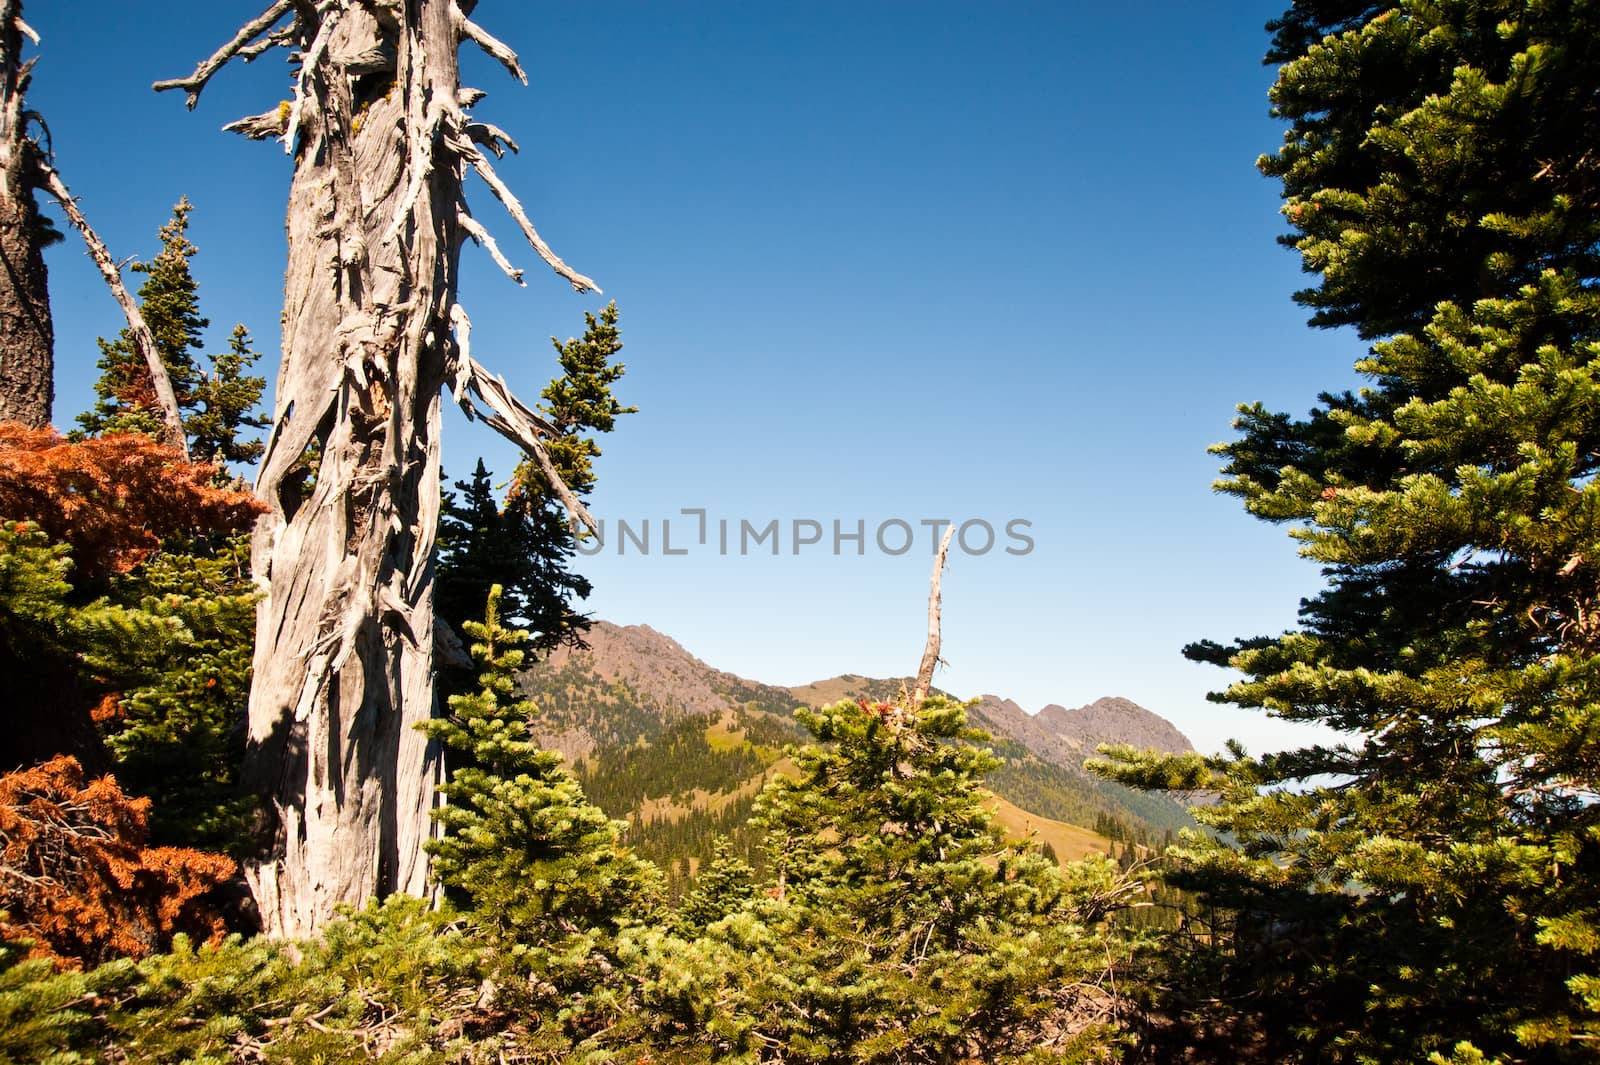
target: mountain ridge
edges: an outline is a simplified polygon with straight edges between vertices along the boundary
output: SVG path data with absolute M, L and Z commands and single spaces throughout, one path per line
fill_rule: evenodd
M 800 685 L 782 686 L 752 680 L 709 665 L 672 637 L 647 624 L 623 625 L 596 619 L 587 634 L 588 648 L 560 648 L 531 671 L 558 678 L 582 663 L 608 688 L 624 687 L 668 722 L 688 717 L 719 714 L 733 705 L 751 705 L 769 712 L 788 715 L 798 705 L 819 705 L 843 699 L 890 700 L 913 681 L 908 677 L 874 678 L 850 672 Z M 1176 753 L 1194 750 L 1190 740 L 1167 719 L 1121 696 L 1106 696 L 1073 710 L 1053 702 L 1030 714 L 1012 699 L 984 693 L 970 712 L 974 723 L 1000 741 L 1012 740 L 1047 762 L 1078 770 L 1099 743 L 1122 743 Z M 571 757 L 581 757 L 604 741 L 601 736 L 585 735 L 584 727 L 563 722 L 564 727 L 543 738 Z M 549 691 L 532 691 L 528 694 L 549 696 Z
M 758 866 L 764 861 L 760 830 L 750 822 L 760 788 L 775 774 L 793 771 L 785 749 L 808 738 L 794 711 L 845 699 L 892 700 L 912 684 L 911 678 L 874 678 L 851 672 L 793 687 L 766 684 L 715 668 L 652 626 L 595 621 L 585 648 L 558 650 L 518 674 L 519 685 L 541 710 L 530 723 L 535 741 L 564 754 L 588 794 L 610 816 L 627 824 L 624 838 L 666 871 L 673 892 L 681 892 L 719 838 L 727 837 L 740 855 Z M 1175 831 L 1192 823 L 1184 809 L 1165 796 L 1137 792 L 1087 773 L 1082 763 L 1100 741 L 1187 749 L 1187 740 L 1169 722 L 1125 699 L 1109 697 L 1072 711 L 1056 705 L 1031 716 L 1012 701 L 988 695 L 972 704 L 971 722 L 987 732 L 1000 764 L 983 782 L 995 800 L 998 820 L 1014 835 L 1033 836 L 1061 860 L 1130 846 L 1157 847 Z

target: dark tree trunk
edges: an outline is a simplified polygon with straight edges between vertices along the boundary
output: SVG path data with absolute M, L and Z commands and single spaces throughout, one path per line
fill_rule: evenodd
M 19 421 L 32 427 L 47 427 L 50 423 L 53 399 L 53 327 L 48 300 L 47 275 L 42 253 L 47 230 L 43 228 L 34 197 L 38 176 L 36 148 L 27 133 L 28 115 L 23 104 L 30 64 L 21 63 L 21 0 L 0 0 L 0 420 Z

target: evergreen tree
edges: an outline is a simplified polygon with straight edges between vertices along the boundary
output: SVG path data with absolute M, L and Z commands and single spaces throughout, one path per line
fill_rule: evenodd
M 446 492 L 438 536 L 438 584 L 435 600 L 436 613 L 457 627 L 476 617 L 491 584 L 503 587 L 502 611 L 509 622 L 534 633 L 533 650 L 546 651 L 561 645 L 581 646 L 590 621 L 572 607 L 575 600 L 586 599 L 593 589 L 589 581 L 569 568 L 577 546 L 565 508 L 550 490 L 536 464 L 526 461 L 519 465 L 503 507 L 495 502 L 491 477 L 480 459 L 470 482 L 455 482 L 461 498 Z M 558 475 L 580 499 L 586 498 L 596 485 L 593 461 L 602 453 L 592 434 L 612 431 L 617 416 L 637 409 L 620 405 L 611 391 L 626 369 L 612 359 L 622 349 L 616 306 L 612 302 L 597 315 L 587 312 L 584 337 L 561 342 L 552 338 L 562 372 L 542 393 L 541 412 L 557 431 L 545 444 Z
M 210 462 L 221 467 L 226 463 L 252 464 L 263 454 L 265 445 L 258 439 L 241 439 L 243 429 L 266 429 L 271 421 L 257 413 L 266 378 L 246 373 L 259 358 L 246 327 L 238 323 L 230 335 L 228 351 L 212 357 L 210 370 L 202 373 L 190 396 L 191 411 L 185 419 L 185 428 L 189 436 L 191 453 L 197 460 Z
M 997 763 L 967 726 L 965 707 L 936 694 L 915 710 L 902 703 L 840 703 L 799 715 L 819 743 L 790 751 L 798 773 L 774 778 L 761 795 L 759 820 L 766 827 L 774 877 L 756 897 L 703 928 L 691 946 L 670 937 L 639 936 L 629 957 L 658 1038 L 675 1047 L 706 1048 L 713 1059 L 878 1062 L 916 1062 L 1088 1060 L 1107 1051 L 1115 1000 L 1087 987 L 1123 949 L 1100 923 L 1128 888 L 1103 859 L 1062 870 L 1031 848 L 1005 844 L 990 815 L 980 778 Z
M 1188 649 L 1189 656 L 1243 671 L 1224 700 L 1332 728 L 1346 739 L 1254 760 L 1236 747 L 1218 758 L 1117 756 L 1105 769 L 1128 783 L 1221 793 L 1195 816 L 1226 836 L 1188 838 L 1176 881 L 1230 914 L 1210 959 L 1187 959 L 1210 983 L 1167 1007 L 1234 1002 L 1227 1026 L 1281 1060 L 1590 1060 L 1600 1027 L 1600 627 L 1594 605 L 1600 578 L 1600 225 L 1600 5 L 1584 1 L 1418 0 L 1395 6 L 1303 2 L 1277 23 L 1275 110 L 1291 124 L 1282 149 L 1260 166 L 1283 183 L 1290 237 L 1318 284 L 1297 296 L 1319 325 L 1350 325 L 1375 344 L 1357 368 L 1371 383 L 1357 394 L 1326 395 L 1305 420 L 1243 406 L 1219 486 L 1264 520 L 1299 523 L 1292 533 L 1323 567 L 1327 587 L 1303 604 L 1297 632 Z
M 90 781 L 74 759 L 62 756 L 28 769 L 0 775 L 0 943 L 29 940 L 33 954 L 74 962 L 99 963 L 118 956 L 142 956 L 164 947 L 177 932 L 220 939 L 224 926 L 218 887 L 236 872 L 234 862 L 218 854 L 147 845 L 149 800 L 126 796 L 111 775 Z
M 677 930 L 690 938 L 704 931 L 707 926 L 730 915 L 754 897 L 754 869 L 734 852 L 731 841 L 724 835 L 715 841 L 713 856 L 696 878 L 693 888 L 680 904 L 677 914 Z
M 571 948 L 572 937 L 592 942 L 632 914 L 654 888 L 653 871 L 618 844 L 619 826 L 586 799 L 578 782 L 561 766 L 561 755 L 541 749 L 528 739 L 527 721 L 538 709 L 517 694 L 515 674 L 523 663 L 527 634 L 507 628 L 500 619 L 501 588 L 494 586 L 489 593 L 483 622 L 467 622 L 473 657 L 481 669 L 478 692 L 449 697 L 449 714 L 419 727 L 443 743 L 458 760 L 441 792 L 448 803 L 433 812 L 446 834 L 429 843 L 435 877 L 516 955 Z
M 210 734 L 238 745 L 237 718 L 217 718 L 227 700 L 240 698 L 248 680 L 240 668 L 248 662 L 248 620 L 256 590 L 243 569 L 244 539 L 226 540 L 252 525 L 262 507 L 250 494 L 213 485 L 211 468 L 183 463 L 176 450 L 137 434 L 68 443 L 51 431 L 0 426 L 0 514 L 26 521 L 0 520 L 0 672 L 12 681 L 0 718 L 8 738 L 6 768 L 25 765 L 70 752 L 94 774 L 113 768 L 99 738 L 124 726 L 123 692 L 140 698 L 168 688 L 172 699 L 157 698 L 125 721 L 142 722 L 141 747 L 161 736 L 181 758 L 198 759 L 218 752 L 189 726 L 205 719 Z M 158 772 L 147 778 L 151 788 L 187 789 L 232 774 L 235 764 L 188 762 L 191 772 L 178 779 Z M 203 835 L 167 834 L 180 811 L 163 809 L 154 822 L 162 842 L 201 843 Z M 158 727 L 148 712 L 163 704 L 176 714 L 172 723 Z
M 531 497 L 519 490 L 502 507 L 496 502 L 491 475 L 480 458 L 470 482 L 455 482 L 460 496 L 446 492 L 442 505 L 438 538 L 439 570 L 435 607 L 437 614 L 458 628 L 478 614 L 491 586 L 502 586 L 502 612 L 508 623 L 531 630 L 533 650 L 546 651 L 562 644 L 580 644 L 590 620 L 572 609 L 573 600 L 586 598 L 593 588 L 588 580 L 566 568 L 575 544 L 562 511 L 552 506 L 535 506 Z
M 173 218 L 158 231 L 163 249 L 151 262 L 133 262 L 131 270 L 147 275 L 138 292 L 140 309 L 150 329 L 182 410 L 189 407 L 201 374 L 194 358 L 203 344 L 203 331 L 210 323 L 198 313 L 198 287 L 190 270 L 190 261 L 199 249 L 186 237 L 191 206 L 185 197 L 174 207 Z M 85 435 L 105 435 L 121 432 L 139 432 L 160 439 L 162 422 L 150 374 L 127 329 L 113 341 L 100 340 L 99 378 L 94 386 L 98 400 L 94 408 L 76 419 Z
M 602 433 L 613 431 L 617 415 L 638 412 L 636 407 L 623 407 L 612 393 L 612 388 L 625 372 L 625 365 L 610 361 L 623 347 L 618 326 L 619 314 L 613 301 L 597 315 L 585 311 L 586 329 L 582 339 L 568 339 L 565 343 L 552 339 L 563 373 L 543 390 L 540 410 L 559 432 L 547 446 L 554 467 L 568 487 L 581 498 L 593 489 L 595 478 L 592 462 L 602 453 L 597 443 L 586 431 Z M 524 463 L 521 480 L 528 492 L 543 498 L 549 491 L 531 465 Z
M 0 1062 L 39 1062 L 43 1065 L 88 1065 L 104 1059 L 97 1053 L 100 1031 L 94 1012 L 102 994 L 110 997 L 131 983 L 131 963 L 124 961 L 86 973 L 80 969 L 59 970 L 51 959 L 31 956 L 21 945 L 0 943 Z
M 489 1011 L 479 1001 L 487 953 L 454 913 L 415 898 L 394 896 L 359 911 L 344 907 L 318 938 L 297 942 L 236 936 L 198 946 L 187 935 L 174 936 L 171 951 L 135 961 L 119 960 L 90 971 L 53 972 L 49 961 L 18 961 L 18 951 L 0 944 L 0 1061 L 52 1065 L 87 1065 L 91 1062 L 381 1062 L 387 1065 L 421 1065 L 527 1059 L 521 1051 L 528 1021 Z
M 102 674 L 120 689 L 121 697 L 100 715 L 100 726 L 115 757 L 117 778 L 132 792 L 153 799 L 149 828 L 155 842 L 198 847 L 242 857 L 251 842 L 253 800 L 242 792 L 238 780 L 245 750 L 244 721 L 250 681 L 255 605 L 260 596 L 249 575 L 249 536 L 235 535 L 214 548 L 203 542 L 192 542 L 183 550 L 164 550 L 113 583 L 109 599 L 135 606 L 153 620 L 171 623 L 159 631 L 162 639 L 144 644 L 120 643 L 106 649 Z
M 185 197 L 174 208 L 173 218 L 159 230 L 163 250 L 149 263 L 134 263 L 131 270 L 147 275 L 138 292 L 140 308 L 169 375 L 195 460 L 218 464 L 255 462 L 265 445 L 239 437 L 244 428 L 265 428 L 268 421 L 255 413 L 265 386 L 265 378 L 246 373 L 258 358 L 246 327 L 237 324 L 231 335 L 228 352 L 211 357 L 209 370 L 198 361 L 208 320 L 199 314 L 198 287 L 191 270 L 191 260 L 199 250 L 186 236 L 192 207 Z M 163 424 L 150 373 L 127 329 L 114 341 L 101 340 L 96 407 L 78 416 L 79 436 L 135 432 L 162 439 Z

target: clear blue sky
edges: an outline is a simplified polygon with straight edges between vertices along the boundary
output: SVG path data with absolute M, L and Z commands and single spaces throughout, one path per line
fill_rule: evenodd
M 1001 544 L 985 556 L 955 554 L 945 580 L 945 686 L 961 694 L 1003 693 L 1030 709 L 1120 693 L 1170 717 L 1206 750 L 1235 735 L 1257 750 L 1286 742 L 1289 729 L 1203 699 L 1229 675 L 1180 658 L 1185 641 L 1282 631 L 1320 578 L 1279 529 L 1262 526 L 1209 488 L 1235 403 L 1250 400 L 1302 412 L 1320 389 L 1350 384 L 1355 337 L 1310 331 L 1288 295 L 1305 282 L 1294 255 L 1278 247 L 1277 191 L 1252 165 L 1281 138 L 1267 111 L 1264 25 L 1285 3 L 879 3 L 480 4 L 476 19 L 521 52 L 530 87 L 472 55 L 466 80 L 491 92 L 475 113 L 512 131 L 524 152 L 500 167 L 557 253 L 599 281 L 624 315 L 624 401 L 641 407 L 604 445 L 596 515 L 651 527 L 651 554 L 606 552 L 586 563 L 597 617 L 656 626 L 714 665 L 757 679 L 792 684 L 846 671 L 882 675 L 913 671 L 921 651 L 931 544 L 921 519 L 984 519 L 1001 529 Z M 289 164 L 280 147 L 219 133 L 224 121 L 267 109 L 288 94 L 282 52 L 221 73 L 191 114 L 178 94 L 154 95 L 149 82 L 186 73 L 261 5 L 34 1 L 26 16 L 44 37 L 30 101 L 48 120 L 63 175 L 117 257 L 153 255 L 156 231 L 182 194 L 194 201 L 195 266 L 215 348 L 237 320 L 251 327 L 275 370 Z M 541 269 L 480 184 L 468 196 L 530 281 L 519 290 L 469 247 L 463 285 L 477 355 L 530 399 L 554 371 L 547 336 L 580 333 L 583 310 L 600 306 Z M 61 426 L 90 404 L 97 338 L 119 328 L 118 313 L 76 241 L 50 252 Z M 446 470 L 464 477 L 480 454 L 503 476 L 515 457 L 497 437 L 456 417 L 447 424 Z M 738 555 L 738 522 L 781 525 L 781 554 Z M 881 554 L 872 531 L 893 518 L 911 523 L 918 543 L 903 556 Z M 869 530 L 865 556 L 831 554 L 832 521 Z M 1032 553 L 1005 555 L 1004 523 L 1031 521 Z M 793 520 L 821 521 L 825 542 L 792 554 Z M 707 547 L 693 543 L 695 506 L 713 522 Z M 673 518 L 672 543 L 689 554 L 662 555 L 660 521 Z M 717 520 L 733 524 L 732 554 L 716 551 Z

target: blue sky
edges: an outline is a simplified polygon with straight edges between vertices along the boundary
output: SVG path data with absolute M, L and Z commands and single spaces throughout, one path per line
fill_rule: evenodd
M 530 87 L 473 54 L 464 80 L 490 92 L 475 113 L 510 130 L 524 151 L 499 167 L 557 253 L 605 287 L 605 298 L 581 297 L 540 267 L 481 184 L 467 194 L 530 282 L 520 290 L 470 247 L 462 285 L 477 356 L 531 399 L 555 369 L 547 337 L 581 332 L 583 311 L 617 300 L 626 344 L 622 400 L 642 408 L 605 441 L 594 511 L 612 524 L 605 551 L 584 563 L 596 616 L 660 628 L 715 666 L 769 682 L 797 683 L 846 671 L 879 675 L 913 671 L 921 651 L 931 543 L 922 519 L 986 520 L 1000 535 L 993 551 L 955 555 L 945 580 L 945 686 L 960 694 L 1003 693 L 1030 709 L 1122 694 L 1170 717 L 1205 750 L 1237 736 L 1255 750 L 1282 745 L 1300 733 L 1203 698 L 1229 675 L 1180 658 L 1186 641 L 1282 631 L 1320 579 L 1280 529 L 1260 525 L 1209 487 L 1236 402 L 1304 411 L 1320 389 L 1349 386 L 1361 345 L 1351 334 L 1312 332 L 1288 296 L 1305 282 L 1294 255 L 1278 247 L 1277 191 L 1252 165 L 1281 138 L 1267 111 L 1264 25 L 1283 1 L 1228 4 L 878 3 L 480 4 L 475 18 L 521 53 Z M 238 320 L 255 332 L 270 379 L 276 364 L 289 164 L 280 147 L 219 133 L 224 121 L 267 109 L 288 94 L 281 53 L 219 74 L 193 113 L 149 82 L 186 73 L 258 10 L 256 4 L 135 4 L 74 0 L 30 5 L 26 16 L 44 37 L 30 102 L 49 121 L 60 171 L 117 257 L 153 255 L 156 231 L 182 194 L 194 201 L 195 267 L 215 349 Z M 119 328 L 117 311 L 77 242 L 50 252 L 61 426 L 90 404 L 97 338 Z M 462 478 L 480 454 L 502 476 L 515 456 L 495 435 L 454 416 L 447 426 L 446 471 Z M 780 554 L 738 552 L 738 523 L 780 523 Z M 889 556 L 872 541 L 879 525 L 898 519 L 917 533 L 913 550 Z M 865 554 L 832 554 L 832 522 L 867 528 Z M 615 521 L 651 527 L 650 554 L 617 540 Z M 1026 520 L 1032 552 L 1008 556 L 1005 524 Z M 793 552 L 794 521 L 820 522 L 824 542 Z M 685 508 L 705 508 L 712 533 L 700 547 Z M 717 551 L 717 521 L 732 523 L 730 554 Z M 662 554 L 663 520 L 687 554 Z

